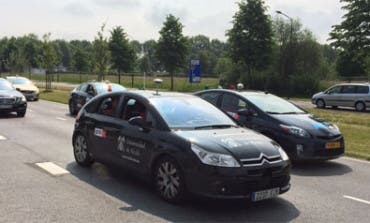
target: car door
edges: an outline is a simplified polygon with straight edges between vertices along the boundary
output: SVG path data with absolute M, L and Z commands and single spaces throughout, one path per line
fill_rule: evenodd
M 328 106 L 341 106 L 341 92 L 342 86 L 335 86 L 329 89 L 325 92 L 325 98 L 324 96 L 325 104 Z
M 76 91 L 76 93 L 74 101 L 75 101 L 77 110 L 80 110 L 83 106 L 85 103 L 86 92 L 88 85 L 87 83 L 83 83 L 83 85 L 82 83 L 78 89 L 78 91 Z
M 351 107 L 353 107 L 355 103 L 356 99 L 356 85 L 344 85 L 343 87 L 342 85 L 341 91 L 340 102 L 340 106 Z
M 143 174 L 147 173 L 153 150 L 157 148 L 159 144 L 157 134 L 158 134 L 156 126 L 157 122 L 149 105 L 135 96 L 126 96 L 123 103 L 123 107 L 121 115 L 121 130 L 117 138 L 117 146 L 115 150 L 115 158 L 116 162 L 123 166 Z M 129 119 L 140 116 L 145 122 L 148 127 L 144 129 L 138 126 L 132 125 L 129 123 Z
M 117 139 L 119 134 L 121 130 L 121 120 L 118 116 L 118 108 L 121 102 L 121 95 L 110 95 L 101 99 L 98 105 L 97 111 L 88 115 L 86 122 L 88 127 L 88 134 L 90 145 L 92 152 L 97 159 L 109 163 L 114 163 L 114 153 L 117 146 Z

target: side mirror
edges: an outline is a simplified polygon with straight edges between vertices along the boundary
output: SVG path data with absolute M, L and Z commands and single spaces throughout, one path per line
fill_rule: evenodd
M 17 91 L 21 91 L 20 88 L 16 88 Z
M 128 121 L 129 124 L 135 126 L 137 126 L 141 128 L 146 131 L 150 130 L 149 129 L 148 126 L 144 120 L 141 116 L 137 116 L 130 118 Z
M 247 116 L 245 117 L 252 116 L 257 116 L 257 112 L 255 110 L 248 108 L 244 109 L 242 109 L 238 110 L 238 115 L 243 116 Z

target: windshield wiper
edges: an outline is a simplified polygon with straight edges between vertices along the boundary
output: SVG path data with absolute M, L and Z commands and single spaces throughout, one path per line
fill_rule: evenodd
M 226 128 L 237 127 L 234 125 L 228 125 L 224 124 L 221 124 L 217 125 L 207 125 L 194 127 L 194 129 L 219 129 Z
M 283 113 L 269 111 L 266 111 L 267 114 L 281 114 Z
M 280 113 L 283 114 L 306 114 L 303 112 L 282 112 L 284 113 Z

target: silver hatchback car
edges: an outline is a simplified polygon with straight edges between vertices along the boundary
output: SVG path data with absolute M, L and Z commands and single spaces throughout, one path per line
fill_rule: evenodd
M 354 107 L 358 111 L 364 111 L 370 107 L 370 83 L 363 84 L 359 83 L 348 83 L 346 84 L 341 84 L 335 85 L 331 87 L 323 92 L 320 92 L 312 96 L 312 103 L 316 105 L 319 108 L 324 108 L 327 106 L 331 106 L 335 108 L 339 106 L 346 107 Z

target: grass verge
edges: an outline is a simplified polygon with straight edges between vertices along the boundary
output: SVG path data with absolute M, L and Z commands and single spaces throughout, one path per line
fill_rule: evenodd
M 46 92 L 45 89 L 41 88 L 40 89 L 40 99 L 56 102 L 62 103 L 64 104 L 68 104 L 68 102 L 70 91 L 55 89 L 54 89 L 50 92 Z

